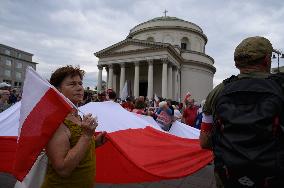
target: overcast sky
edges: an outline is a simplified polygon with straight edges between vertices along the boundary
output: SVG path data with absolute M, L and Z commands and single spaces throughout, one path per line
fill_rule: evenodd
M 96 85 L 97 75 L 97 60 L 93 53 L 125 39 L 128 34 L 130 29 L 139 24 L 153 18 L 163 16 L 163 10 L 168 9 L 168 16 L 172 16 L 195 23 L 201 27 L 208 38 L 208 42 L 206 46 L 206 53 L 214 58 L 217 71 L 214 77 L 214 85 L 220 82 L 227 77 L 238 72 L 234 67 L 233 56 L 234 49 L 241 40 L 249 36 L 253 36 L 258 35 L 267 37 L 272 43 L 274 48 L 284 50 L 284 1 L 280 0 L 187 0 L 77 0 L 0 0 L 0 43 L 14 47 L 34 54 L 33 61 L 38 62 L 37 71 L 46 78 L 49 78 L 52 71 L 61 66 L 69 64 L 78 65 L 87 72 L 84 84 L 92 87 Z M 284 65 L 284 60 L 280 60 L 280 65 Z M 274 59 L 273 66 L 278 65 Z

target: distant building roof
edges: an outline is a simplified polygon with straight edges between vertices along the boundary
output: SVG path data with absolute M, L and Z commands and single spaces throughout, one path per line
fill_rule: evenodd
M 15 50 L 28 55 L 32 56 L 34 55 L 30 53 L 16 48 L 2 44 L 0 42 L 0 46 L 4 46 L 2 47 L 7 48 L 14 50 Z

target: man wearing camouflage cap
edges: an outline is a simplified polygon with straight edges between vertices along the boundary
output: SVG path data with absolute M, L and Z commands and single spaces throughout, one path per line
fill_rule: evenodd
M 200 144 L 202 148 L 212 149 L 214 154 L 215 171 L 217 187 L 284 187 L 284 138 L 282 130 L 284 130 L 284 78 L 283 74 L 270 75 L 271 64 L 272 46 L 269 40 L 263 37 L 256 36 L 244 39 L 236 48 L 234 54 L 235 65 L 240 71 L 239 75 L 230 77 L 214 88 L 207 97 L 206 102 L 203 108 L 204 115 L 202 120 L 200 136 Z

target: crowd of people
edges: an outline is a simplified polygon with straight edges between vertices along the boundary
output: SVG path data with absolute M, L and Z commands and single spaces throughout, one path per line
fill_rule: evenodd
M 16 89 L 11 89 L 11 87 L 9 87 L 5 86 L 5 87 L 0 88 L 0 113 L 7 109 L 12 105 L 21 100 L 21 93 Z
M 177 120 L 195 128 L 200 129 L 201 122 L 202 118 L 202 104 L 205 103 L 197 104 L 195 100 L 189 95 L 187 95 L 182 104 L 176 101 L 172 101 L 169 99 L 165 99 L 160 97 L 156 97 L 156 99 L 149 100 L 147 97 L 141 96 L 135 99 L 133 96 L 128 96 L 125 100 L 121 100 L 112 89 L 108 89 L 108 90 L 97 94 L 92 92 L 88 87 L 84 92 L 82 101 L 79 101 L 77 105 L 81 106 L 90 102 L 102 102 L 111 100 L 117 103 L 121 104 L 122 107 L 127 110 L 134 113 L 143 115 L 152 116 L 161 126 L 164 130 L 169 131 L 170 128 L 173 122 Z M 7 87 L 0 88 L 0 112 L 4 111 L 12 105 L 21 100 L 21 94 L 19 89 L 15 89 L 5 86 Z
M 284 83 L 284 74 L 279 73 L 274 75 L 270 73 L 273 48 L 269 40 L 263 37 L 249 37 L 241 42 L 235 49 L 234 56 L 235 65 L 241 74 L 226 79 L 212 90 L 204 101 L 197 105 L 194 99 L 188 93 L 183 103 L 155 97 L 153 101 L 142 96 L 135 99 L 129 95 L 124 102 L 118 99 L 115 92 L 111 89 L 99 94 L 84 96 L 84 90 L 82 84 L 84 72 L 78 68 L 67 66 L 57 69 L 51 76 L 50 83 L 54 86 L 73 103 L 82 105 L 91 102 L 113 101 L 121 104 L 124 109 L 134 113 L 153 117 L 161 126 L 162 130 L 169 131 L 174 121 L 180 121 L 190 126 L 201 129 L 199 138 L 201 148 L 213 150 L 216 182 L 219 188 L 259 187 L 263 188 L 284 187 Z M 90 150 L 105 144 L 105 131 L 93 138 L 97 124 L 97 120 L 89 114 L 81 118 L 75 108 L 61 124 L 46 147 L 49 163 L 47 173 L 42 188 L 49 187 L 90 187 L 94 184 L 93 179 L 95 171 L 95 153 Z M 7 89 L 1 89 L 0 94 L 0 110 L 2 111 L 21 98 Z
M 117 103 L 121 104 L 122 107 L 128 111 L 138 114 L 150 116 L 154 118 L 161 126 L 163 130 L 168 131 L 170 130 L 171 126 L 174 121 L 179 121 L 187 125 L 191 126 L 195 128 L 200 129 L 201 122 L 202 118 L 202 106 L 204 103 L 204 101 L 201 102 L 201 104 L 197 104 L 195 100 L 188 94 L 182 103 L 168 99 L 164 99 L 160 97 L 155 97 L 156 99 L 149 100 L 148 98 L 140 95 L 137 99 L 132 96 L 128 96 L 125 101 L 117 97 L 116 92 L 109 88 L 108 90 L 98 94 L 88 95 L 85 99 L 81 105 L 86 104 L 89 102 L 102 102 L 110 100 Z

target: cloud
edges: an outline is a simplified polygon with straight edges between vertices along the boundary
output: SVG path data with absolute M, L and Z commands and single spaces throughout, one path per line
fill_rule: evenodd
M 96 85 L 97 73 L 97 63 L 98 59 L 92 54 L 124 39 L 128 34 L 130 29 L 139 24 L 155 17 L 163 16 L 163 12 L 166 8 L 169 11 L 167 15 L 177 17 L 194 23 L 200 26 L 208 38 L 208 43 L 206 46 L 206 53 L 214 58 L 217 71 L 214 78 L 214 85 L 218 84 L 224 79 L 232 74 L 237 74 L 238 70 L 234 68 L 233 55 L 234 49 L 241 40 L 249 36 L 259 35 L 268 37 L 276 49 L 283 49 L 284 39 L 283 34 L 284 22 L 282 21 L 284 13 L 284 2 L 280 1 L 250 0 L 251 1 L 241 0 L 237 1 L 229 0 L 212 1 L 208 0 L 201 1 L 193 0 L 158 0 L 154 1 L 148 0 L 103 0 L 82 0 L 78 1 L 66 0 L 50 0 L 46 1 L 30 0 L 23 1 L 17 0 L 2 0 L 0 8 L 0 34 L 1 36 L 0 43 L 2 43 L 34 54 L 34 61 L 38 62 L 37 70 L 46 77 L 57 68 L 64 65 L 79 65 L 87 71 L 86 77 L 84 83 L 88 86 Z M 280 65 L 284 65 L 282 61 Z

